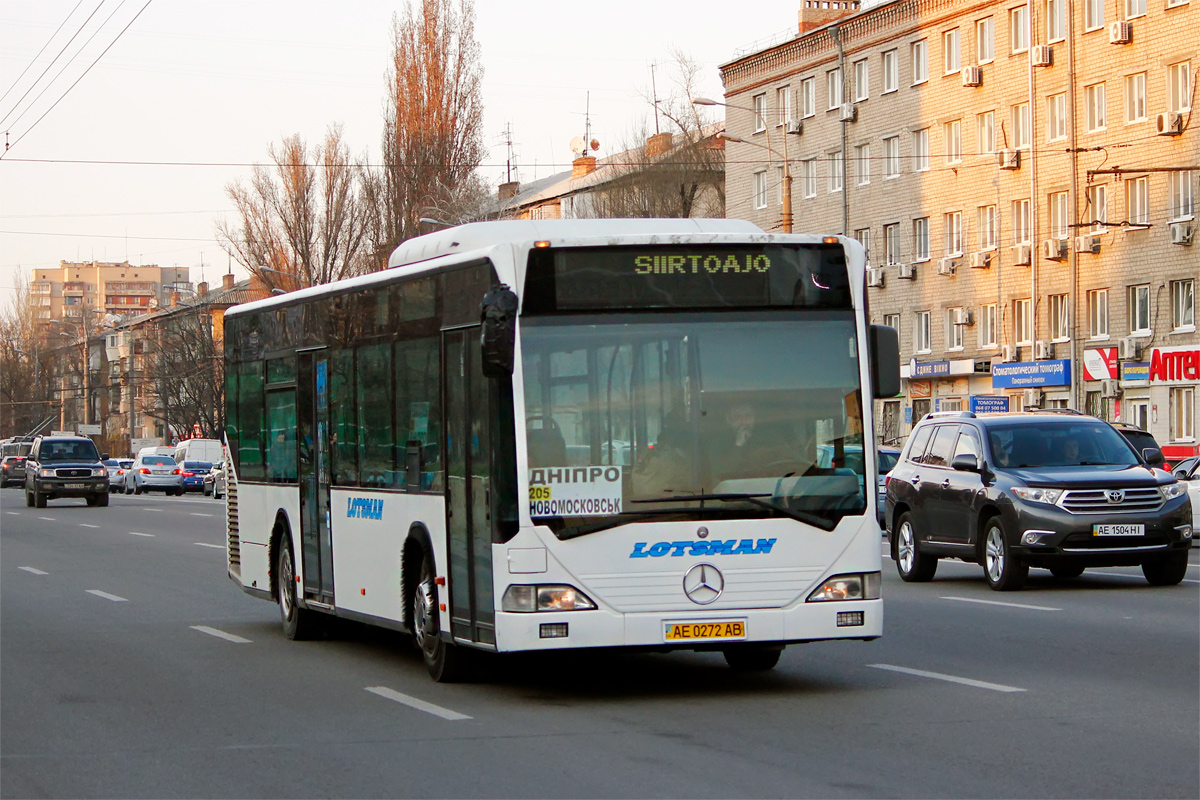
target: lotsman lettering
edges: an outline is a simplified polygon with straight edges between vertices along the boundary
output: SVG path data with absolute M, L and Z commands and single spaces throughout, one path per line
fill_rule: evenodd
M 773 538 L 771 539 L 759 539 L 757 542 L 757 547 L 753 552 L 765 554 L 770 553 L 773 546 L 777 540 Z
M 673 548 L 672 556 L 675 557 L 683 556 L 692 543 L 689 541 L 676 541 L 671 543 L 671 547 Z
M 634 544 L 634 549 L 630 556 L 632 558 L 642 558 L 649 557 L 648 553 L 643 551 L 647 543 L 644 542 L 639 542 Z
M 731 554 L 732 548 L 736 544 L 736 540 L 731 540 L 726 541 L 714 540 L 709 543 L 708 555 L 726 555 Z
M 659 542 L 650 547 L 649 555 L 655 557 L 660 557 L 665 555 L 671 550 L 671 543 L 667 542 Z
M 689 554 L 692 556 L 702 556 L 709 553 L 708 542 L 702 541 L 691 543 L 691 549 Z
M 732 551 L 731 555 L 746 554 L 751 554 L 755 552 L 755 548 L 753 540 L 746 539 L 748 540 L 741 540 L 737 548 Z

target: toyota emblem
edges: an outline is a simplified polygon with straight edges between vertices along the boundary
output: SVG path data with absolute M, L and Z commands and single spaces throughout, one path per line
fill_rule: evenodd
M 1120 490 L 1107 490 L 1107 499 L 1110 504 L 1118 504 L 1124 501 L 1124 491 Z
M 693 602 L 700 605 L 707 605 L 713 603 L 721 596 L 724 586 L 724 579 L 722 574 L 715 566 L 705 563 L 694 565 L 685 575 L 683 581 L 683 589 L 686 596 Z

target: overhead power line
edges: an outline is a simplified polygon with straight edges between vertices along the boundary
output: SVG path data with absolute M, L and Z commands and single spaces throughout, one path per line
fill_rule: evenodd
M 37 61 L 42 54 L 62 29 L 70 18 L 83 2 L 83 0 L 78 0 L 75 6 L 42 47 L 8 89 L 0 97 L 0 104 L 5 99 Z

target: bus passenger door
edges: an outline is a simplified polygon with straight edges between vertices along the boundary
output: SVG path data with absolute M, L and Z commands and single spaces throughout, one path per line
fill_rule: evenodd
M 329 406 L 329 377 L 328 358 L 324 351 L 298 353 L 298 399 L 300 511 L 301 543 L 303 558 L 303 596 L 331 605 L 334 601 L 332 554 L 330 535 Z
M 480 357 L 480 326 L 443 332 L 445 388 L 445 453 L 451 630 L 456 638 L 489 644 L 495 644 L 495 620 L 492 573 L 492 523 L 490 511 L 491 474 L 490 459 L 492 429 L 489 412 L 488 382 L 482 372 Z

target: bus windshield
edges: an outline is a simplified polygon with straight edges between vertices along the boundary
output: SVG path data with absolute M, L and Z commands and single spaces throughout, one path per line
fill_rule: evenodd
M 723 517 L 791 516 L 830 530 L 843 516 L 865 512 L 861 399 L 854 313 L 848 309 L 651 313 L 523 317 L 521 339 L 531 517 L 566 537 L 646 517 L 688 519 Z

